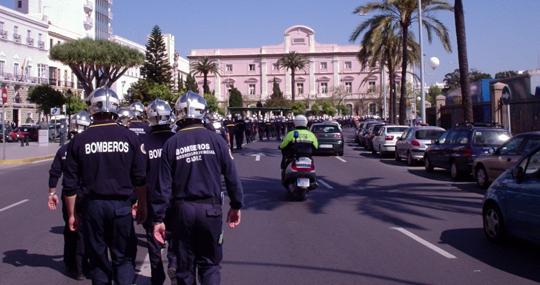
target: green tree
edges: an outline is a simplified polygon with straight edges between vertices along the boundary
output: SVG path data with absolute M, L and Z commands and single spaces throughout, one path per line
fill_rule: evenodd
M 295 101 L 296 86 L 295 82 L 296 70 L 302 70 L 309 64 L 309 60 L 302 55 L 297 53 L 293 51 L 283 56 L 278 60 L 277 64 L 279 68 L 283 68 L 291 71 L 291 84 L 292 88 L 291 99 L 294 104 Z
M 219 110 L 218 102 L 216 97 L 212 94 L 206 93 L 205 95 L 204 93 L 204 97 L 207 102 L 207 108 L 209 112 L 218 112 Z
M 91 93 L 96 87 L 104 86 L 109 87 L 130 68 L 142 64 L 144 60 L 143 55 L 138 51 L 107 40 L 94 40 L 86 38 L 67 42 L 52 47 L 50 51 L 50 59 L 59 61 L 70 67 L 87 95 Z
M 273 81 L 273 91 L 269 99 L 265 102 L 265 106 L 268 107 L 287 107 L 290 105 L 288 101 L 284 97 L 276 78 L 274 78 Z
M 145 105 L 158 98 L 166 101 L 173 105 L 178 97 L 178 93 L 173 93 L 171 90 L 169 85 L 165 84 L 159 84 L 149 80 L 141 79 L 131 86 L 129 92 L 129 96 L 124 99 L 130 104 L 137 101 L 141 102 Z
M 213 60 L 212 60 L 207 57 L 203 57 L 196 62 L 192 62 L 190 66 L 193 75 L 199 75 L 199 74 L 203 76 L 203 91 L 206 95 L 206 93 L 210 93 L 210 90 L 208 84 L 208 74 L 211 73 L 215 74 L 219 74 L 219 68 L 218 63 Z
M 322 114 L 322 107 L 319 101 L 317 101 L 313 103 L 310 109 L 310 110 L 312 114 L 317 116 Z
M 363 85 L 368 82 L 371 77 L 380 74 L 382 69 L 388 72 L 388 79 L 390 88 L 389 93 L 389 118 L 391 123 L 396 123 L 397 111 L 397 79 L 399 75 L 398 69 L 401 64 L 402 58 L 402 44 L 400 32 L 394 26 L 393 22 L 389 21 L 387 17 L 381 18 L 373 18 L 361 24 L 353 31 L 350 40 L 354 42 L 362 35 L 360 52 L 356 55 L 363 69 L 371 68 L 370 74 L 360 83 Z M 419 64 L 420 60 L 420 48 L 418 43 L 410 36 L 407 48 L 409 61 L 409 65 Z M 381 24 L 382 20 L 387 20 Z
M 172 69 L 170 65 L 164 40 L 159 26 L 155 25 L 153 28 L 146 45 L 146 58 L 144 64 L 141 69 L 141 75 L 147 80 L 159 84 L 171 85 L 172 75 Z
M 337 111 L 333 104 L 329 101 L 325 101 L 327 100 L 323 101 L 321 105 L 323 114 L 329 115 L 330 116 L 334 116 L 337 112 Z
M 460 73 L 459 69 L 455 69 L 455 70 L 445 75 L 443 81 L 445 83 L 445 87 L 443 88 L 443 92 L 445 93 L 451 90 L 456 89 L 461 87 L 460 74 Z M 482 79 L 490 79 L 492 78 L 490 74 L 486 73 L 473 69 L 472 69 L 469 74 L 468 79 L 469 82 L 475 82 Z
M 436 97 L 443 94 L 442 89 L 435 85 L 431 86 L 430 87 L 427 94 L 427 98 L 426 99 L 433 105 L 431 106 L 435 106 L 436 102 Z
M 68 91 L 65 97 L 66 97 L 66 111 L 69 115 L 74 114 L 86 109 L 87 105 L 86 104 L 78 93 L 72 93 Z
M 50 115 L 50 109 L 56 107 L 61 107 L 66 101 L 66 99 L 60 91 L 56 90 L 51 87 L 47 85 L 40 85 L 32 88 L 31 89 L 28 94 L 28 101 L 37 105 L 38 109 L 46 115 Z
M 305 114 L 306 112 L 306 103 L 302 101 L 298 101 L 291 104 L 291 111 L 292 111 L 294 115 Z
M 199 93 L 199 91 L 197 83 L 195 79 L 192 75 L 188 74 L 186 78 L 185 85 L 185 91 L 190 90 L 196 93 Z
M 229 107 L 242 107 L 243 105 L 243 101 L 241 92 L 236 88 L 234 86 L 230 91 L 229 103 Z
M 185 90 L 183 75 L 179 74 L 178 77 L 179 77 L 178 80 L 178 89 L 177 89 L 179 93 L 184 93 Z
M 405 124 L 406 117 L 407 91 L 406 86 L 408 65 L 410 61 L 407 46 L 409 42 L 409 37 L 413 36 L 409 30 L 411 26 L 418 18 L 418 0 L 382 0 L 370 2 L 356 8 L 353 13 L 364 15 L 370 13 L 376 13 L 369 19 L 358 26 L 357 30 L 364 30 L 373 25 L 379 25 L 384 28 L 391 26 L 394 29 L 399 31 L 401 36 L 401 93 L 399 109 L 399 124 Z M 433 12 L 444 10 L 449 11 L 453 10 L 452 6 L 445 0 L 424 0 L 422 3 L 424 14 L 422 25 L 426 30 L 428 41 L 432 43 L 433 33 L 440 39 L 444 47 L 447 51 L 451 50 L 448 30 L 444 24 L 434 16 Z
M 519 75 L 516 71 L 510 70 L 506 71 L 498 72 L 495 74 L 495 79 L 501 79 L 515 77 Z

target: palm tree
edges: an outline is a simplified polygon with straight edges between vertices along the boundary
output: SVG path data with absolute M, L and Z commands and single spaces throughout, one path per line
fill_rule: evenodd
M 293 51 L 285 55 L 278 60 L 277 65 L 279 68 L 283 68 L 287 69 L 291 71 L 291 89 L 292 91 L 291 95 L 291 99 L 294 104 L 295 101 L 295 95 L 296 91 L 295 82 L 295 78 L 296 70 L 302 70 L 309 64 L 309 60 L 302 55 L 297 53 Z
M 385 21 L 383 25 L 376 19 L 373 21 L 367 21 L 363 23 L 356 28 L 351 36 L 350 40 L 355 41 L 362 33 L 364 34 L 361 41 L 361 48 L 357 56 L 363 69 L 379 65 L 379 68 L 371 69 L 370 73 L 361 83 L 361 85 L 365 84 L 372 75 L 377 75 L 386 68 L 389 75 L 388 79 L 390 88 L 390 107 L 389 118 L 392 123 L 396 123 L 397 98 L 396 81 L 398 74 L 397 70 L 401 62 L 402 57 L 401 50 L 401 38 L 398 30 L 391 21 Z M 409 62 L 410 65 L 418 64 L 420 60 L 419 44 L 413 38 L 409 38 L 408 48 L 407 46 Z
M 208 94 L 211 93 L 208 85 L 208 81 L 207 78 L 209 73 L 219 74 L 219 68 L 218 63 L 213 60 L 212 60 L 207 57 L 202 57 L 202 58 L 195 62 L 191 63 L 192 74 L 195 75 L 202 75 L 203 77 L 203 90 L 204 94 Z
M 461 0 L 455 0 L 455 14 L 454 12 L 455 20 L 458 54 L 459 67 L 460 79 L 461 90 L 462 98 L 462 102 L 464 114 L 464 120 L 468 122 L 473 122 L 473 106 L 470 93 L 470 87 L 468 61 L 466 42 L 465 24 L 464 17 L 463 5 Z
M 392 27 L 399 29 L 401 38 L 401 47 L 407 46 L 411 34 L 409 29 L 414 22 L 418 20 L 417 14 L 418 8 L 417 0 L 382 0 L 375 2 L 370 2 L 356 8 L 353 13 L 364 15 L 370 13 L 376 13 L 373 17 L 366 21 L 387 27 L 391 22 Z M 445 0 L 422 0 L 423 18 L 422 26 L 426 29 L 428 41 L 432 42 L 434 33 L 440 39 L 443 46 L 447 51 L 451 51 L 448 29 L 443 23 L 432 15 L 433 12 L 440 11 L 453 11 L 452 6 Z M 401 48 L 402 59 L 401 62 L 401 93 L 399 109 L 399 123 L 404 124 L 406 119 L 407 75 L 407 69 L 410 62 L 407 49 Z M 356 29 L 364 30 L 372 24 L 362 24 Z

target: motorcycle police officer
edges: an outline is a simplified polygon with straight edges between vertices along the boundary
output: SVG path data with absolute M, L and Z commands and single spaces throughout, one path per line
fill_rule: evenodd
M 84 279 L 83 272 L 84 261 L 85 261 L 83 236 L 81 232 L 74 232 L 69 230 L 68 223 L 68 216 L 65 199 L 65 193 L 62 193 L 62 214 L 65 224 L 63 233 L 64 237 L 64 264 L 67 272 L 76 279 L 80 280 Z M 61 146 L 58 150 L 49 171 L 49 187 L 48 206 L 50 210 L 57 210 L 58 198 L 56 193 L 56 189 L 58 181 L 66 167 L 66 158 L 68 146 L 71 142 Z M 90 115 L 85 111 L 81 111 L 73 116 L 70 121 L 71 134 L 73 137 L 82 132 L 90 125 L 91 121 Z M 76 202 L 80 205 L 80 199 Z
M 140 224 L 146 219 L 146 170 L 145 159 L 139 140 L 135 134 L 115 122 L 119 103 L 118 97 L 110 88 L 98 88 L 88 96 L 89 110 L 93 117 L 93 123 L 87 130 L 74 138 L 68 147 L 66 169 L 63 182 L 68 212 L 68 223 L 71 230 L 76 231 L 78 225 L 75 213 L 81 210 L 75 206 L 75 198 L 82 193 L 85 205 L 82 210 L 83 228 L 85 234 L 92 284 L 109 284 L 113 281 L 117 285 L 132 284 L 135 276 L 134 262 L 136 255 L 137 242 L 131 212 L 131 196 L 135 188 L 138 197 L 137 220 Z M 110 252 L 112 263 L 108 258 Z
M 157 195 L 151 197 L 152 210 L 154 214 L 154 235 L 157 240 L 164 244 L 166 227 L 163 221 L 168 205 L 173 208 L 173 233 L 172 242 L 177 258 L 176 276 L 178 284 L 196 285 L 195 273 L 198 272 L 200 284 L 220 284 L 220 263 L 222 259 L 222 243 L 223 239 L 222 220 L 222 209 L 221 176 L 225 176 L 225 183 L 230 201 L 230 208 L 227 219 L 229 227 L 234 228 L 240 224 L 240 209 L 243 204 L 243 190 L 231 153 L 225 141 L 214 132 L 207 130 L 202 124 L 206 107 L 206 100 L 196 93 L 189 91 L 177 100 L 175 107 L 181 128 L 176 135 L 169 139 L 163 147 L 159 181 L 160 185 Z
M 148 105 L 147 115 L 151 133 L 141 136 L 142 146 L 142 151 L 146 154 L 147 162 L 146 176 L 147 188 L 147 198 L 150 198 L 159 186 L 158 183 L 158 176 L 163 145 L 170 137 L 174 135 L 170 127 L 171 119 L 173 118 L 172 109 L 166 101 L 157 98 Z M 150 203 L 148 203 L 148 218 L 144 225 L 147 235 L 148 251 L 151 269 L 151 285 L 162 285 L 165 280 L 165 274 L 161 257 L 161 245 L 153 238 L 153 225 L 152 220 L 153 214 L 150 207 Z M 175 260 L 169 251 L 169 257 L 174 261 L 169 263 L 169 272 L 175 268 Z

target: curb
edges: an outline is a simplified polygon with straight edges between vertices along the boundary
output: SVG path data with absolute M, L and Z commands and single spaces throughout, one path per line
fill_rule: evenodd
M 4 165 L 21 164 L 27 164 L 31 163 L 36 162 L 47 160 L 54 158 L 54 155 L 49 155 L 47 156 L 35 157 L 20 159 L 12 159 L 0 160 L 0 165 Z

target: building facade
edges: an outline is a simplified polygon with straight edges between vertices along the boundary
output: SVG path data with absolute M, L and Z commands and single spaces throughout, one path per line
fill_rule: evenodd
M 271 96 L 274 79 L 278 83 L 286 98 L 290 98 L 292 88 L 296 88 L 296 100 L 306 100 L 309 104 L 319 99 L 332 99 L 338 103 L 343 103 L 355 113 L 360 114 L 373 114 L 380 113 L 381 104 L 380 95 L 380 76 L 368 70 L 363 71 L 356 57 L 359 50 L 358 46 L 316 43 L 314 30 L 305 26 L 298 25 L 287 28 L 284 33 L 284 38 L 281 44 L 256 48 L 220 49 L 193 49 L 188 57 L 190 62 L 195 62 L 206 56 L 219 64 L 219 74 L 209 74 L 209 85 L 221 103 L 227 106 L 228 98 L 228 92 L 233 86 L 242 93 L 246 106 L 252 106 L 259 102 L 263 102 Z M 296 86 L 291 86 L 291 76 L 290 71 L 278 68 L 277 62 L 282 56 L 293 51 L 304 56 L 309 60 L 309 64 L 305 69 L 296 72 Z M 203 77 L 197 76 L 196 79 L 202 91 Z

